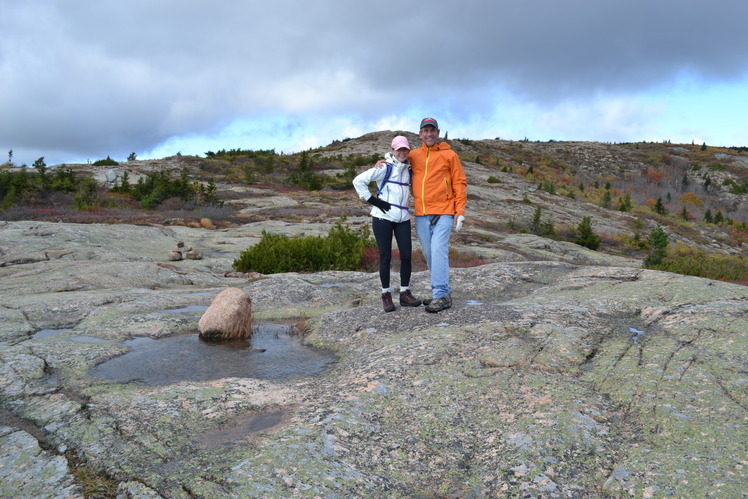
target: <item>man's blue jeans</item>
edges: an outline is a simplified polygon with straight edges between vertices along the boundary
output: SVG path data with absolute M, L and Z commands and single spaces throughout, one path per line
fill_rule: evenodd
M 438 215 L 415 216 L 416 232 L 431 275 L 432 298 L 437 299 L 452 293 L 449 283 L 449 243 L 454 216 L 450 215 L 441 215 L 435 224 L 431 224 L 432 219 Z

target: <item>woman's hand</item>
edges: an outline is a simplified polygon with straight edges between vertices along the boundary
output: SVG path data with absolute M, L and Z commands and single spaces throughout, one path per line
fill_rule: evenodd
M 375 206 L 384 212 L 386 212 L 391 208 L 391 204 L 385 201 L 373 196 L 371 196 L 366 202 Z

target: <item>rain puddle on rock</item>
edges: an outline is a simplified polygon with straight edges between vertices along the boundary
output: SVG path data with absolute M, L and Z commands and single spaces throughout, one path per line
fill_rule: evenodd
M 284 414 L 283 412 L 275 412 L 271 413 L 263 413 L 241 416 L 227 423 L 220 428 L 205 433 L 199 443 L 200 447 L 204 449 L 214 449 L 234 447 L 238 445 L 246 445 L 243 441 L 247 436 L 267 430 L 276 426 L 282 422 Z
M 31 337 L 35 339 L 40 339 L 49 337 L 68 332 L 72 331 L 72 329 L 45 329 L 35 332 Z
M 36 332 L 31 336 L 35 339 L 47 339 L 65 333 L 72 332 L 72 329 L 45 329 Z M 89 336 L 67 336 L 62 338 L 64 340 L 81 342 L 86 343 L 112 343 L 108 340 Z
M 267 324 L 255 327 L 250 341 L 237 341 L 218 343 L 202 341 L 197 334 L 179 336 L 161 339 L 139 338 L 123 342 L 131 351 L 96 366 L 90 371 L 91 377 L 118 382 L 139 382 L 154 386 L 183 381 L 200 381 L 232 377 L 264 379 L 276 379 L 317 374 L 338 358 L 331 352 L 303 345 L 300 337 L 294 334 L 290 325 Z
M 645 331 L 640 330 L 632 327 L 629 327 L 629 332 L 634 334 L 633 335 L 632 340 L 634 344 L 638 344 L 639 339 L 642 335 L 646 334 Z
M 208 308 L 207 306 L 193 305 L 192 306 L 188 306 L 176 309 L 161 310 L 160 313 L 173 314 L 187 313 L 200 312 L 205 312 Z

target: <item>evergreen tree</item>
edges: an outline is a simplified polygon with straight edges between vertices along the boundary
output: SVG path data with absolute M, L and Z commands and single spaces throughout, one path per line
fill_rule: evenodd
M 531 225 L 531 232 L 538 235 L 539 231 L 541 222 L 541 214 L 542 212 L 540 207 L 538 206 L 535 211 L 533 217 L 533 219 Z
M 619 197 L 619 211 L 623 212 L 627 212 L 632 210 L 632 204 L 631 199 L 629 194 L 627 194 L 624 199 Z
M 641 235 L 641 230 L 644 226 L 644 224 L 641 220 L 637 218 L 634 223 L 634 231 L 631 239 L 631 243 L 635 248 L 642 249 L 646 248 L 646 242 L 642 240 Z
M 126 193 L 130 193 L 131 189 L 131 186 L 129 180 L 129 175 L 128 171 L 125 170 L 122 175 L 120 188 L 120 192 Z
M 651 268 L 662 263 L 666 255 L 666 251 L 669 241 L 669 236 L 659 225 L 654 230 L 650 232 L 649 241 L 651 248 L 651 252 L 645 259 L 643 263 L 645 268 Z
M 47 167 L 43 157 L 39 157 L 33 164 L 33 166 L 37 171 L 39 181 L 42 191 L 48 183 L 47 172 Z
M 712 214 L 711 209 L 707 209 L 704 216 L 704 221 L 707 223 L 714 223 L 713 215 Z
M 51 185 L 52 183 L 52 190 L 56 192 L 73 192 L 77 190 L 78 182 L 72 169 L 68 167 L 60 167 L 56 169 Z
M 667 211 L 662 202 L 662 198 L 658 198 L 655 205 L 653 209 L 657 213 L 661 215 L 667 215 Z
M 606 209 L 610 208 L 611 202 L 611 196 L 610 191 L 606 189 L 603 196 L 602 201 L 602 207 L 606 208 Z
M 299 163 L 296 170 L 289 179 L 291 183 L 310 191 L 322 189 L 322 181 L 320 177 L 314 173 L 311 162 L 306 151 L 304 151 L 301 156 Z
M 97 182 L 91 177 L 87 177 L 79 183 L 77 192 L 73 202 L 78 210 L 88 210 L 98 206 Z
M 585 216 L 577 228 L 577 236 L 574 242 L 590 249 L 595 250 L 600 246 L 601 238 L 593 232 L 592 226 L 591 217 Z

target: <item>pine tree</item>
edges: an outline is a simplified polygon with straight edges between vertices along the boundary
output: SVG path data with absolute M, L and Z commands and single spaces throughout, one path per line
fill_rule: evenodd
M 531 225 L 531 232 L 538 235 L 539 231 L 541 222 L 541 217 L 542 211 L 540 207 L 538 206 L 535 211 L 533 217 L 533 219 Z
M 39 157 L 33 164 L 33 167 L 37 170 L 39 182 L 41 188 L 43 191 L 48 183 L 47 171 L 47 167 L 43 157 Z
M 574 242 L 589 249 L 596 250 L 599 246 L 602 239 L 594 233 L 592 226 L 591 217 L 585 216 L 577 228 L 577 236 Z
M 602 201 L 602 207 L 606 208 L 606 209 L 610 208 L 611 202 L 611 196 L 610 191 L 606 189 L 603 196 Z
M 649 242 L 652 248 L 650 254 L 645 259 L 643 263 L 645 268 L 651 268 L 662 263 L 666 255 L 666 249 L 669 243 L 669 235 L 658 225 L 654 230 L 650 232 L 649 238 Z
M 662 202 L 662 198 L 658 198 L 654 207 L 654 211 L 659 214 L 662 215 L 667 215 L 667 211 Z
M 129 175 L 128 171 L 125 170 L 122 175 L 120 188 L 120 192 L 126 193 L 130 193 L 131 189 L 131 186 L 129 180 Z

